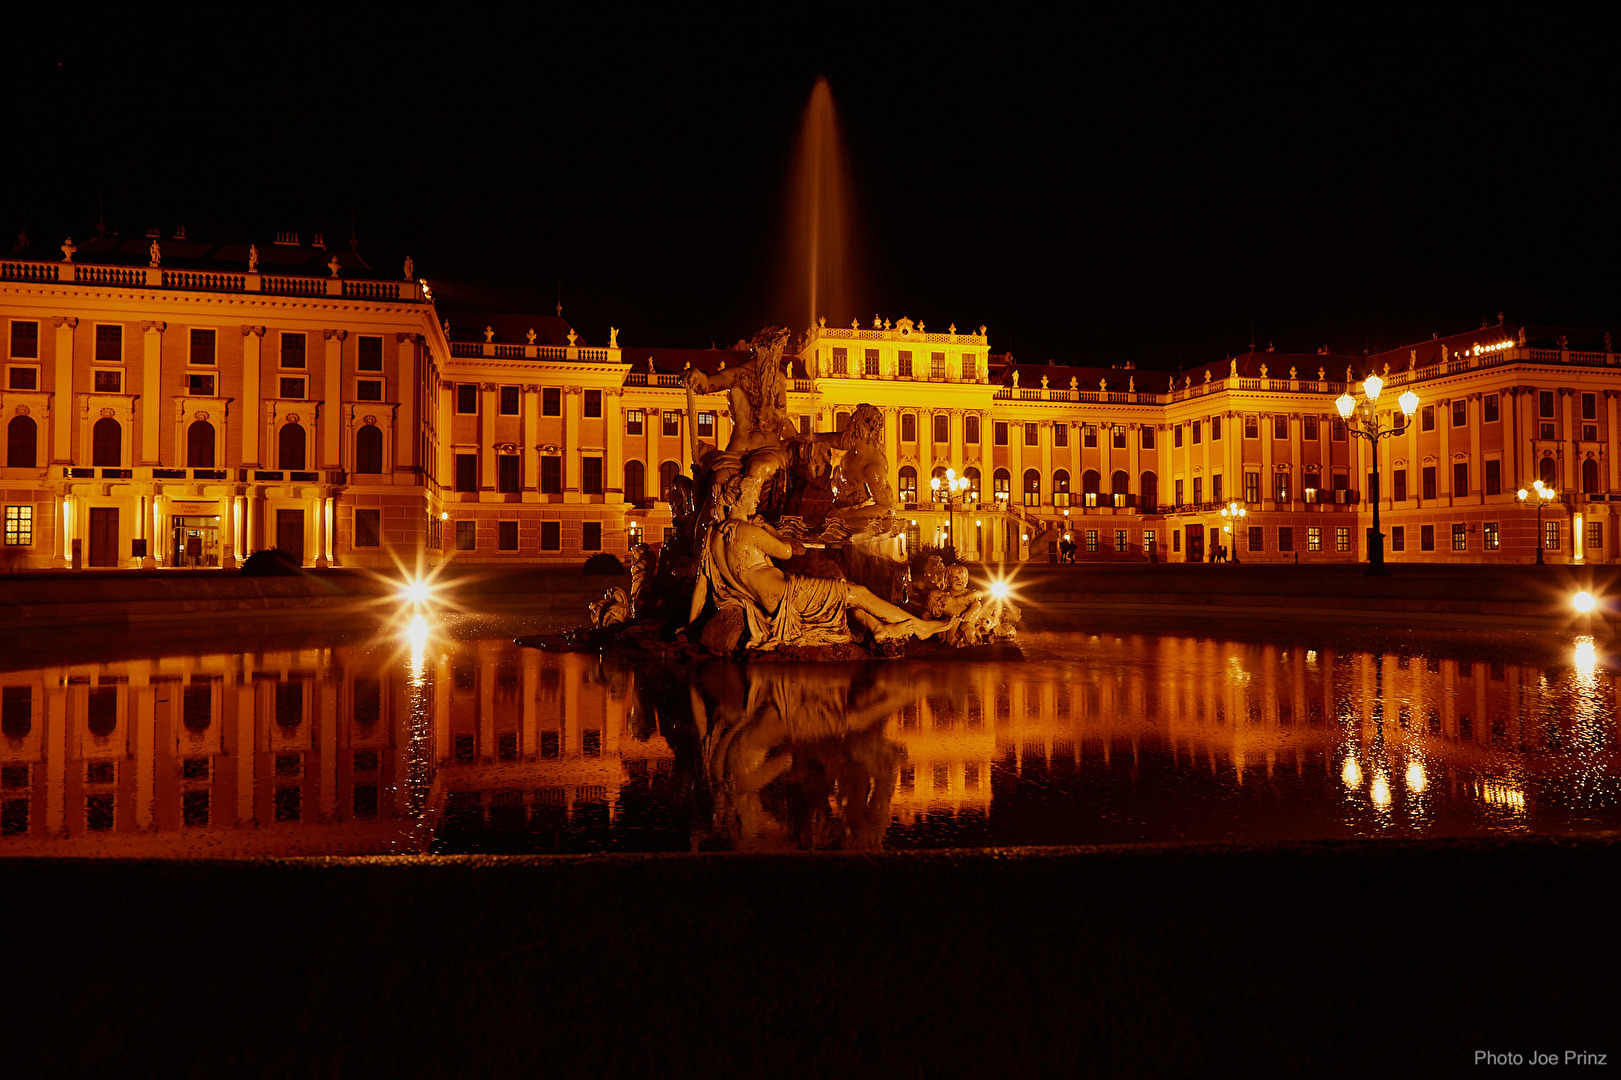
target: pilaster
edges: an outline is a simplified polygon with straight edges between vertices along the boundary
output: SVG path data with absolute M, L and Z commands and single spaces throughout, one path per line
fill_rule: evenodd
M 318 435 L 320 446 L 320 468 L 338 469 L 341 458 L 340 448 L 341 424 L 332 421 L 342 402 L 343 344 L 349 332 L 341 330 L 323 330 L 325 342 L 323 376 L 324 398 L 327 408 Z
M 263 326 L 242 326 L 241 329 L 244 339 L 243 387 L 244 430 L 242 438 L 241 463 L 243 467 L 256 468 L 260 463 L 259 438 L 259 427 L 261 388 L 262 342 L 267 329 Z

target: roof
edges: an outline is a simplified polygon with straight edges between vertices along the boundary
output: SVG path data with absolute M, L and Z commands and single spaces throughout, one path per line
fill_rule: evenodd
M 440 308 L 440 315 L 449 325 L 448 338 L 454 342 L 473 342 L 482 343 L 487 340 L 508 344 L 529 344 L 528 333 L 533 329 L 535 336 L 533 344 L 551 346 L 569 346 L 568 334 L 573 328 L 566 320 L 556 315 L 466 312 Z M 585 346 L 591 344 L 577 334 L 575 344 Z M 487 327 L 493 332 L 493 337 L 487 339 L 485 333 Z
M 275 236 L 252 236 L 224 241 L 186 235 L 183 229 L 134 232 L 100 228 L 74 239 L 73 262 L 80 265 L 150 266 L 151 244 L 158 243 L 162 267 L 213 272 L 246 272 L 252 248 L 257 248 L 260 271 L 292 276 L 330 277 L 329 261 L 336 256 L 341 278 L 400 281 L 404 274 L 377 269 L 353 241 L 334 246 L 314 243 L 322 234 L 300 234 L 299 243 L 277 243 Z M 27 245 L 11 252 L 16 258 L 61 261 L 63 242 L 46 242 L 30 236 Z M 389 259 L 376 265 L 404 266 Z
M 699 349 L 627 346 L 622 347 L 622 360 L 631 365 L 633 371 L 660 374 L 678 374 L 691 367 L 709 373 L 719 371 L 722 363 L 730 368 L 749 361 L 751 355 L 747 350 L 727 349 Z M 785 362 L 792 364 L 792 378 L 808 378 L 803 359 L 796 356 L 784 356 Z

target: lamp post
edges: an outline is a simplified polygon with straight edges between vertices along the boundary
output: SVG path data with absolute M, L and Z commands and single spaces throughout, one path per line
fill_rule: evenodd
M 1232 501 L 1220 511 L 1225 522 L 1223 531 L 1232 535 L 1231 561 L 1236 564 L 1241 561 L 1237 554 L 1238 548 L 1238 526 L 1247 515 L 1247 509 L 1241 504 L 1236 501 Z
M 1535 564 L 1545 566 L 1542 524 L 1542 510 L 1544 505 L 1557 497 L 1557 493 L 1553 487 L 1545 486 L 1540 479 L 1533 482 L 1533 488 L 1530 492 L 1523 488 L 1516 492 L 1516 496 L 1523 506 L 1529 497 L 1535 500 L 1536 509 Z
M 1370 494 L 1373 506 L 1373 524 L 1367 535 L 1368 567 L 1365 573 L 1371 575 L 1388 575 L 1384 557 L 1384 536 L 1379 527 L 1379 480 L 1378 447 L 1380 439 L 1405 432 L 1418 405 L 1418 395 L 1410 389 L 1398 398 L 1404 422 L 1399 426 L 1381 427 L 1377 410 L 1377 401 L 1384 382 L 1378 375 L 1370 375 L 1363 383 L 1364 400 L 1359 404 L 1348 391 L 1336 399 L 1336 408 L 1351 434 L 1368 440 L 1372 451 L 1372 477 Z M 1360 413 L 1360 423 L 1353 421 L 1353 415 Z
M 943 482 L 940 476 L 931 477 L 930 488 L 937 496 L 943 494 L 948 507 L 948 529 L 951 537 L 950 542 L 955 546 L 954 513 L 956 502 L 969 489 L 970 481 L 966 476 L 958 477 L 953 469 L 947 468 Z M 960 551 L 957 557 L 961 557 Z

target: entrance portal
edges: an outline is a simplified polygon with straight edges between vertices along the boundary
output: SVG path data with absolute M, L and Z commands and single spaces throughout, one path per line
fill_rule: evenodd
M 215 516 L 177 516 L 171 519 L 172 537 L 170 556 L 170 565 L 174 567 L 215 567 L 219 565 L 219 518 Z
M 1205 553 L 1204 544 L 1204 530 L 1202 525 L 1188 525 L 1187 530 L 1187 562 L 1204 562 Z
M 302 564 L 305 558 L 304 529 L 305 511 L 281 509 L 276 511 L 276 547 L 290 554 Z
M 114 567 L 118 565 L 119 512 L 117 507 L 91 507 L 89 513 L 89 543 L 88 566 Z

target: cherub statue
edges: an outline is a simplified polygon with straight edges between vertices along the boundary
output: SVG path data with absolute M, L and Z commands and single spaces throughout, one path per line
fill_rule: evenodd
M 969 574 L 966 566 L 955 564 L 946 569 L 946 587 L 930 594 L 925 613 L 931 618 L 950 619 L 950 625 L 943 638 L 950 644 L 959 646 L 977 643 L 974 628 L 978 622 L 982 598 L 981 591 L 969 589 Z
M 626 623 L 630 616 L 630 606 L 624 589 L 616 586 L 606 590 L 602 598 L 588 605 L 593 628 L 605 629 Z

